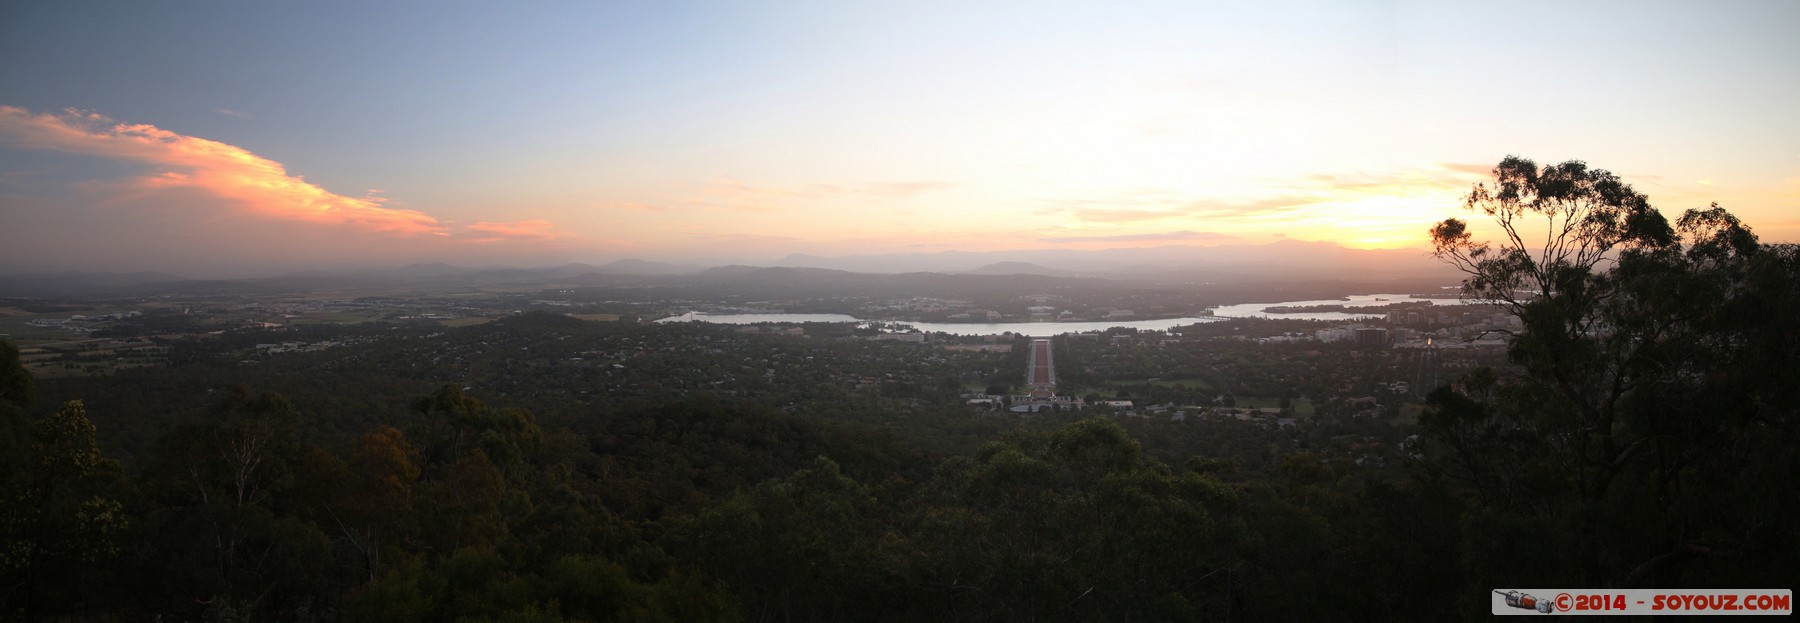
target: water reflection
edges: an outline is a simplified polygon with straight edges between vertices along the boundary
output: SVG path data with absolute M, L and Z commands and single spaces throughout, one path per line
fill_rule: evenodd
M 1385 314 L 1384 310 L 1277 313 L 1263 311 L 1272 307 L 1304 307 L 1336 305 L 1348 308 L 1376 308 L 1402 302 L 1435 304 L 1437 300 L 1425 298 L 1411 298 L 1405 294 L 1366 294 L 1334 299 L 1328 299 L 1230 305 L 1213 308 L 1213 317 L 1187 317 L 1166 319 L 992 323 L 878 322 L 884 326 L 903 325 L 925 332 L 938 332 L 964 336 L 1012 333 L 1036 337 L 1104 330 L 1115 327 L 1162 331 L 1175 327 L 1228 319 L 1249 317 L 1324 320 L 1352 320 Z M 771 313 L 720 314 L 690 313 L 664 318 L 657 322 L 699 321 L 720 324 L 804 323 L 808 322 L 865 323 L 869 321 L 842 314 Z M 1459 302 L 1448 298 L 1447 304 Z

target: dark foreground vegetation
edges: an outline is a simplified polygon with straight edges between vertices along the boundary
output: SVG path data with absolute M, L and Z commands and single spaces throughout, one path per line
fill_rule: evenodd
M 256 364 L 218 360 L 241 335 L 173 349 L 170 365 L 102 378 L 33 382 L 11 345 L 0 344 L 0 612 L 8 620 L 396 621 L 1445 620 L 1486 616 L 1491 589 L 1508 587 L 1785 588 L 1800 574 L 1800 420 L 1800 254 L 1793 245 L 1764 245 L 1723 209 L 1694 210 L 1670 223 L 1610 174 L 1573 163 L 1543 167 L 1509 158 L 1469 204 L 1509 229 L 1531 219 L 1569 228 L 1546 249 L 1478 245 L 1454 219 L 1434 228 L 1440 256 L 1468 270 L 1467 294 L 1500 303 L 1523 320 L 1502 366 L 1476 368 L 1433 390 L 1417 423 L 1321 418 L 1292 429 L 1229 418 L 1175 421 L 1063 412 L 1018 419 L 961 405 L 954 373 L 983 363 L 930 354 L 898 363 L 864 347 L 766 346 L 759 360 L 718 363 L 722 330 L 690 357 L 666 341 L 679 327 L 593 324 L 537 313 L 441 334 L 387 337 Z M 579 362 L 541 357 L 554 343 L 598 337 L 650 347 L 589 354 Z

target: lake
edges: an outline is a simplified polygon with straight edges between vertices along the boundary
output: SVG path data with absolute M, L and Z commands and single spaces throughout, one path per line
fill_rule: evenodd
M 1266 307 L 1285 306 L 1341 305 L 1347 307 L 1377 307 L 1398 302 L 1415 302 L 1434 303 L 1434 299 L 1414 299 L 1405 294 L 1370 294 L 1349 296 L 1344 299 L 1330 299 L 1230 305 L 1213 308 L 1214 317 L 1188 317 L 1167 319 L 1055 322 L 962 323 L 900 322 L 924 332 L 937 332 L 966 336 L 991 335 L 1009 332 L 1036 337 L 1104 330 L 1115 327 L 1162 331 L 1175 327 L 1228 319 L 1248 317 L 1323 320 L 1351 320 L 1383 315 L 1378 310 L 1362 314 L 1351 312 L 1314 312 L 1281 314 L 1265 312 Z M 864 320 L 841 314 L 763 313 L 737 314 L 710 314 L 699 312 L 688 313 L 661 319 L 656 322 L 696 321 L 723 324 L 802 323 L 808 322 L 851 323 L 884 322 Z M 1456 299 L 1441 299 L 1456 303 Z
M 1167 330 L 1172 327 L 1221 320 L 1202 316 L 1170 319 L 1061 322 L 961 323 L 916 322 L 900 322 L 924 332 L 937 332 L 967 336 L 991 335 L 1009 332 L 1036 337 L 1047 337 L 1061 334 L 1103 330 L 1114 327 L 1127 327 L 1142 330 Z M 750 314 L 709 314 L 698 312 L 689 313 L 660 319 L 656 322 L 672 322 L 695 321 L 724 324 L 799 323 L 808 322 L 861 323 L 886 321 L 869 321 L 839 314 L 758 313 Z
M 689 312 L 684 314 L 660 319 L 656 322 L 673 322 L 696 321 L 720 324 L 800 323 L 811 322 L 838 323 L 857 323 L 865 321 L 847 315 L 839 314 L 766 313 L 738 314 L 709 314 L 702 312 Z
M 1247 317 L 1319 320 L 1351 320 L 1386 314 L 1376 309 L 1367 313 L 1341 312 L 1272 313 L 1263 311 L 1264 308 L 1279 306 L 1295 307 L 1325 305 L 1341 305 L 1347 307 L 1377 307 L 1402 302 L 1420 302 L 1436 304 L 1436 301 L 1443 301 L 1447 304 L 1461 304 L 1459 299 L 1415 299 L 1406 294 L 1369 294 L 1348 296 L 1344 299 L 1330 299 L 1265 303 L 1255 303 L 1221 306 L 1212 309 L 1215 316 L 1240 318 Z
M 1010 332 L 1035 337 L 1110 330 L 1116 326 L 1142 331 L 1167 331 L 1178 326 L 1236 319 L 1299 319 L 1303 321 L 1351 321 L 1382 315 L 1382 311 L 1372 309 L 1366 313 L 1351 311 L 1304 311 L 1300 313 L 1270 313 L 1263 309 L 1275 306 L 1315 306 L 1319 304 L 1340 304 L 1349 308 L 1375 308 L 1396 302 L 1461 302 L 1454 299 L 1414 299 L 1403 293 L 1358 293 L 1344 299 L 1317 299 L 1313 301 L 1247 302 L 1214 308 L 1212 317 L 1187 317 L 1154 321 L 1012 322 L 899 322 L 926 333 L 949 333 L 953 335 L 997 335 Z M 656 322 L 714 322 L 718 324 L 761 324 L 769 322 L 870 322 L 842 313 L 708 313 L 689 311 Z

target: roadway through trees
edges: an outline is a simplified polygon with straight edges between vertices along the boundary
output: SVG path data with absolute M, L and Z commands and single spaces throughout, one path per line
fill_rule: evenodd
M 1051 343 L 1050 339 L 1037 339 L 1033 341 L 1027 370 L 1028 386 L 1032 389 L 1053 390 L 1056 383 Z

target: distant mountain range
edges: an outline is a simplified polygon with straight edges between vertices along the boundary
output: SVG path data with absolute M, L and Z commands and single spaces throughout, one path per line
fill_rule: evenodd
M 949 251 L 945 252 L 827 257 L 797 254 L 778 259 L 776 266 L 821 268 L 874 273 L 929 272 L 987 274 L 1027 274 L 1143 280 L 1183 280 L 1196 275 L 1246 279 L 1285 278 L 1408 278 L 1450 273 L 1446 267 L 1429 257 L 1426 251 L 1409 249 L 1351 249 L 1333 243 L 1285 240 L 1267 244 L 1206 246 L 1175 245 L 1154 247 L 1092 250 L 1045 249 L 984 252 Z
M 1075 278 L 1082 276 L 1079 272 L 1054 269 L 1030 262 L 1010 261 L 1004 261 L 982 266 L 978 268 L 964 272 L 964 274 L 985 275 L 1037 275 Z
M 39 274 L 0 274 L 0 296 L 27 297 L 84 296 L 134 296 L 155 293 L 210 295 L 247 294 L 353 288 L 420 286 L 439 287 L 547 283 L 578 285 L 585 279 L 603 278 L 612 275 L 662 276 L 698 272 L 705 267 L 630 259 L 599 265 L 576 263 L 540 268 L 466 267 L 440 263 L 417 263 L 391 269 L 362 269 L 343 271 L 297 271 L 269 277 L 238 279 L 194 279 L 158 272 L 114 273 L 90 272 L 70 272 Z
M 709 267 L 628 258 L 600 265 L 577 263 L 535 268 L 457 266 L 443 263 L 417 263 L 391 269 L 292 272 L 265 278 L 201 281 L 159 272 L 108 273 L 0 274 L 0 296 L 135 296 L 153 293 L 212 294 L 226 295 L 356 288 L 409 287 L 444 288 L 519 285 L 570 287 L 656 282 L 717 283 L 754 275 L 758 282 L 816 287 L 868 281 L 855 275 L 911 275 L 904 279 L 918 279 L 924 275 L 1013 276 L 1191 283 L 1238 283 L 1280 281 L 1426 279 L 1456 280 L 1456 273 L 1419 250 L 1359 250 L 1321 242 L 1284 241 L 1261 245 L 1173 246 L 1095 250 L 1050 249 L 984 252 L 948 252 L 825 257 L 799 254 L 787 256 L 769 266 L 732 265 Z

